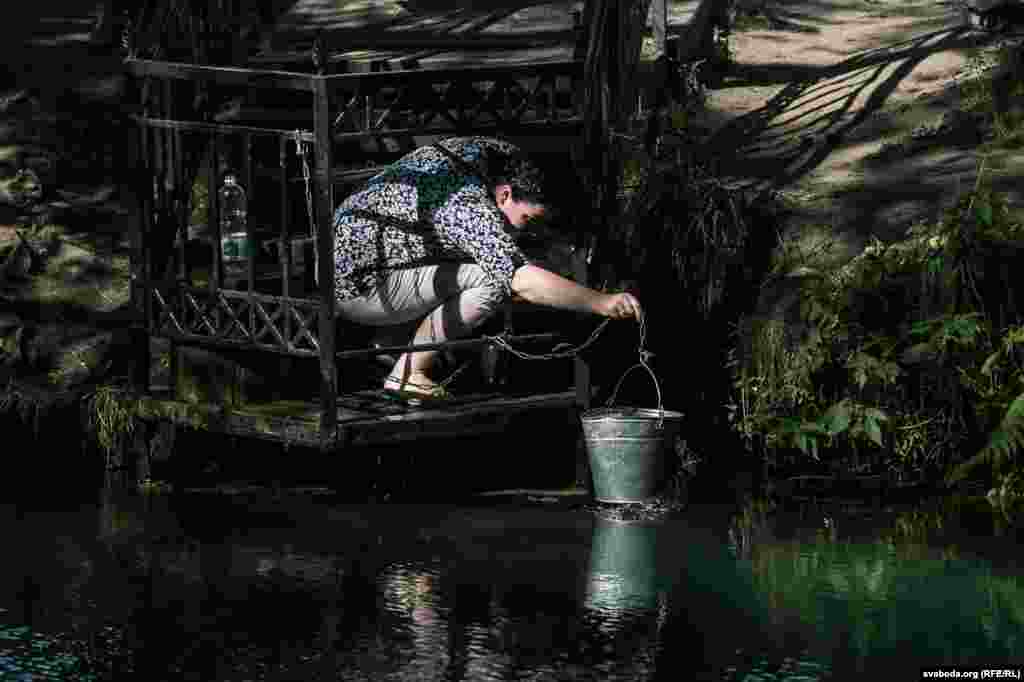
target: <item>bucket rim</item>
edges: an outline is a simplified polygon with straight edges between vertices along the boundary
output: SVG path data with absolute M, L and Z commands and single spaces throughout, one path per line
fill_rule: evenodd
M 652 419 L 675 420 L 681 419 L 684 415 L 680 412 L 653 408 L 613 407 L 603 407 L 586 410 L 581 416 L 581 420 L 586 421 L 613 420 L 636 421 L 646 421 Z

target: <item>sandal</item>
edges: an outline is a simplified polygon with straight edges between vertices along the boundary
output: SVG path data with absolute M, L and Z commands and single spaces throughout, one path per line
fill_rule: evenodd
M 439 385 L 425 385 L 401 380 L 390 375 L 384 382 L 393 381 L 398 383 L 399 387 L 383 387 L 384 396 L 401 401 L 411 406 L 418 406 L 443 403 L 448 401 L 451 397 L 444 387 Z

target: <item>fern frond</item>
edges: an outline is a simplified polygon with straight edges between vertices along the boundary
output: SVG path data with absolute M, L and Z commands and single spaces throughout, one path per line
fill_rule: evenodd
M 989 435 L 987 443 L 978 453 L 956 467 L 949 477 L 950 483 L 962 480 L 979 467 L 986 464 L 996 469 L 1004 469 L 1019 450 L 1024 449 L 1024 392 L 1012 401 L 998 426 Z

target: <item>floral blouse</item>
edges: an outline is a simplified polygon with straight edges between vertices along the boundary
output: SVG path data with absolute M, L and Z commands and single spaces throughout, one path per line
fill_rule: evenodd
M 518 151 L 514 145 L 493 138 L 467 137 L 446 139 L 441 142 L 445 149 L 470 165 L 458 164 L 430 144 L 408 154 L 369 180 L 365 187 L 343 201 L 335 212 L 335 241 L 336 296 L 341 301 L 369 293 L 380 276 L 391 270 L 441 262 L 475 262 L 510 295 L 513 273 L 528 261 L 506 229 L 508 220 L 497 206 L 487 180 L 475 171 L 488 174 L 487 159 L 495 155 L 510 155 Z

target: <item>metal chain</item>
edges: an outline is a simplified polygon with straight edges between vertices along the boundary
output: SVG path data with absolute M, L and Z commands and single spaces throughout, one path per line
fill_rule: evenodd
M 301 159 L 305 190 L 306 206 L 311 238 L 316 238 L 315 224 L 313 216 L 313 208 L 311 192 L 311 176 L 308 162 L 306 146 L 301 139 L 301 131 L 297 129 L 294 132 L 294 139 L 296 146 L 296 153 Z
M 551 353 L 537 354 L 532 354 L 513 348 L 506 339 L 507 332 L 497 335 L 483 335 L 484 339 L 515 356 L 525 360 L 542 360 L 565 359 L 574 357 L 593 344 L 610 321 L 610 317 L 601 323 L 584 343 L 574 348 L 570 347 L 565 350 L 556 350 L 568 344 L 559 344 Z
M 441 388 L 444 389 L 453 382 L 456 377 L 458 376 L 471 364 L 470 361 L 465 361 L 448 376 L 437 385 Z
M 482 338 L 517 357 L 526 360 L 542 360 L 565 359 L 574 357 L 593 344 L 610 321 L 610 318 L 604 320 L 594 331 L 584 343 L 576 347 L 544 354 L 529 354 L 514 348 L 506 340 L 507 332 L 497 335 L 483 335 Z M 443 389 L 450 385 L 472 362 L 467 360 L 457 368 L 443 380 L 437 383 L 436 386 Z M 645 330 L 642 314 L 641 317 L 641 350 L 644 342 Z M 403 383 L 418 388 L 428 389 L 433 387 L 420 385 L 414 382 L 402 381 Z M 644 350 L 642 357 L 652 355 Z M 397 381 L 401 381 L 398 377 L 389 377 Z M 567 344 L 559 344 L 556 349 Z

